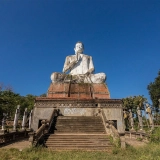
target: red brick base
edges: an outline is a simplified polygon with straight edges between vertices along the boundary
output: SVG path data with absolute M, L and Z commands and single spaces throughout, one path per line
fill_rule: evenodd
M 78 84 L 66 83 L 51 83 L 51 84 L 48 90 L 47 97 L 50 98 L 67 98 L 86 99 L 110 99 L 110 94 L 108 88 L 105 83 L 99 84 L 93 84 L 82 83 Z

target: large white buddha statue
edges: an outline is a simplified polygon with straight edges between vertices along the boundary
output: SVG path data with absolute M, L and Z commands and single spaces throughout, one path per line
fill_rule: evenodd
M 73 55 L 67 56 L 65 61 L 63 69 L 63 73 L 59 73 L 55 72 L 51 74 L 51 77 L 52 83 L 63 82 L 70 81 L 80 83 L 78 82 L 89 83 L 101 83 L 105 82 L 106 78 L 106 77 L 105 73 L 102 73 L 94 74 L 94 67 L 92 59 L 92 57 L 87 55 L 83 54 L 84 48 L 84 46 L 82 42 L 77 42 L 74 49 L 75 51 L 75 55 Z

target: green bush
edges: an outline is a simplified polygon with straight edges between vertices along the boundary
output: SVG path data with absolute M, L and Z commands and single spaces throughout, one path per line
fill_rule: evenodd
M 155 129 L 154 129 L 150 135 L 150 141 L 156 143 L 160 143 L 160 127 L 159 127 Z
M 114 145 L 116 147 L 120 148 L 120 138 L 115 138 L 114 140 L 112 136 L 110 136 L 109 139 L 110 139 L 110 143 Z

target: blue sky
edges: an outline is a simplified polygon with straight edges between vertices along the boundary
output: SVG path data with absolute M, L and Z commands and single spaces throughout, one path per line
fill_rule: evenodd
M 71 0 L 28 0 L 24 1 L 18 0 L 1 0 L 0 5 L 0 82 L 6 85 L 11 85 L 16 93 L 23 95 L 30 94 L 39 95 L 46 92 L 51 82 L 50 78 L 51 72 L 61 72 L 62 70 L 65 58 L 68 55 L 74 54 L 74 46 L 77 41 L 83 41 L 85 48 L 84 54 L 92 55 L 96 73 L 103 72 L 108 76 L 106 82 L 109 88 L 111 94 L 111 98 L 123 98 L 128 96 L 143 95 L 149 99 L 147 85 L 154 80 L 160 68 L 160 0 Z

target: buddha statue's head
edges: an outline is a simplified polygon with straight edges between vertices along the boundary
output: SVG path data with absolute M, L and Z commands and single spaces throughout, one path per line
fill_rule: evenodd
M 82 54 L 84 50 L 84 46 L 82 42 L 78 41 L 75 45 L 74 51 L 75 49 L 75 54 L 79 53 Z

